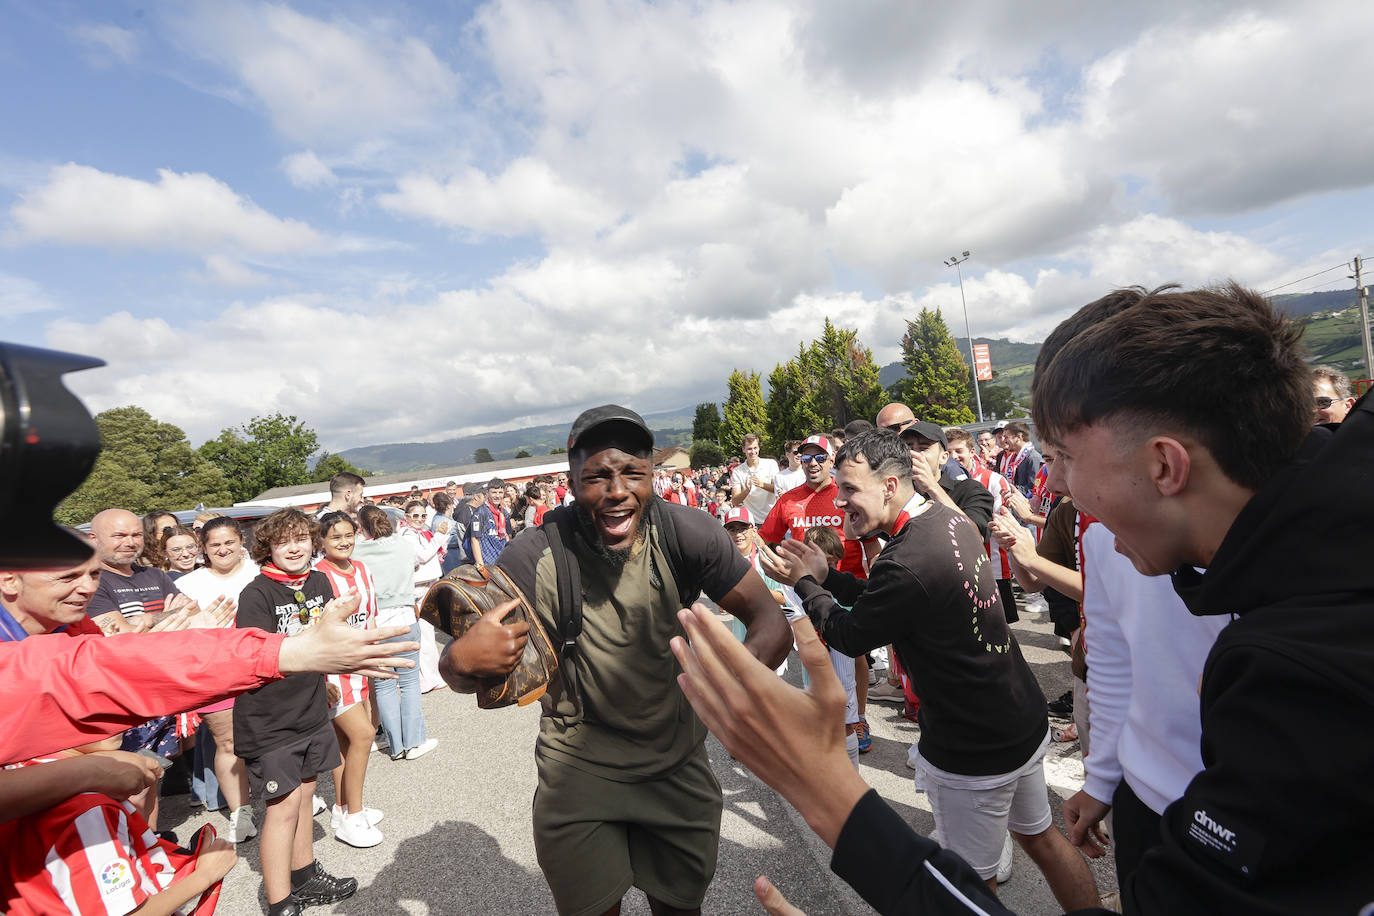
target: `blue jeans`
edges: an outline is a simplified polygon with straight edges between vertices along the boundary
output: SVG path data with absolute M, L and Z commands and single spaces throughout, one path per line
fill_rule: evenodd
M 427 737 L 421 704 L 421 694 L 418 667 L 398 670 L 399 676 L 396 680 L 373 679 L 379 717 L 390 746 L 390 755 L 396 756 L 423 743 Z M 418 620 L 411 628 L 409 634 L 393 638 L 384 642 L 411 641 L 419 642 L 420 636 Z M 418 662 L 419 651 L 402 653 L 399 657 Z
M 191 783 L 193 796 L 202 800 L 209 810 L 218 810 L 226 807 L 227 803 L 220 791 L 213 765 L 217 746 L 209 727 L 203 721 L 198 729 L 193 757 Z

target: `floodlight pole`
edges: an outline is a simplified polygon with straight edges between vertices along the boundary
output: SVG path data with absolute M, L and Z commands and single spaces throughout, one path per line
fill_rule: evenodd
M 964 251 L 961 256 L 956 255 L 944 261 L 945 266 L 954 266 L 958 274 L 962 305 L 966 328 L 966 336 L 969 348 L 970 359 L 979 423 L 984 422 L 984 418 L 976 362 L 970 328 L 962 278 L 961 264 L 970 257 L 970 251 Z

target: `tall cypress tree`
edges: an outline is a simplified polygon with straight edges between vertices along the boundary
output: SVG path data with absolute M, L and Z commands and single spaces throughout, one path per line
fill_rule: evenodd
M 781 455 L 786 441 L 790 439 L 801 439 L 830 426 L 815 413 L 810 381 L 802 367 L 806 349 L 799 347 L 798 357 L 776 366 L 769 378 L 769 396 L 767 402 L 767 427 L 764 450 L 767 455 Z
M 873 361 L 871 351 L 859 343 L 856 329 L 837 329 L 827 317 L 821 337 L 814 340 L 801 359 L 803 370 L 808 378 L 814 415 L 826 426 L 842 427 L 854 419 L 865 419 L 871 422 L 885 401 L 886 395 L 879 381 L 879 368 Z
M 972 396 L 969 369 L 938 310 L 922 309 L 916 320 L 907 322 L 907 331 L 902 340 L 902 362 L 909 376 L 893 386 L 897 399 L 908 405 L 918 418 L 943 425 L 974 422 L 975 416 L 966 404 Z
M 723 415 L 720 427 L 720 443 L 727 457 L 742 454 L 742 440 L 745 434 L 753 433 L 762 436 L 768 420 L 762 393 L 760 375 L 756 372 L 745 372 L 735 369 L 728 379 L 728 394 L 722 410 Z

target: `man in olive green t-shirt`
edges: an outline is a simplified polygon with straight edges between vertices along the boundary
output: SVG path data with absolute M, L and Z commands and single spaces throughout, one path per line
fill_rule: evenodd
M 681 594 L 705 592 L 749 627 L 745 645 L 767 664 L 778 665 L 791 646 L 790 628 L 758 575 L 738 553 L 716 519 L 701 511 L 665 503 L 659 508 L 671 514 L 682 568 L 674 570 L 662 542 L 664 535 L 644 514 L 653 499 L 652 435 L 640 416 L 625 408 L 609 405 L 584 412 L 574 423 L 568 444 L 577 534 L 565 544 L 578 565 L 583 593 L 582 626 L 571 661 L 574 689 L 568 683 L 565 658 L 542 700 L 543 716 L 535 750 L 539 781 L 533 809 L 536 852 L 560 913 L 584 916 L 615 912 L 631 885 L 643 889 L 655 914 L 698 913 L 715 868 L 723 797 L 704 750 L 706 729 L 676 685 L 679 668 L 668 642 L 683 631 L 677 619 Z M 445 650 L 441 669 L 454 689 L 471 691 L 470 676 L 503 675 L 512 668 L 524 643 L 525 624 L 503 625 L 492 614 Z M 558 642 L 561 618 L 554 564 L 543 529 L 523 531 L 503 553 L 498 563 L 530 598 L 543 627 Z

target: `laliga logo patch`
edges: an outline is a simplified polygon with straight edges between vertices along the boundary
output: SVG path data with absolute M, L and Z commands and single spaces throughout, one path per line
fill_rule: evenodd
M 105 865 L 99 872 L 99 877 L 102 893 L 108 895 L 132 888 L 134 884 L 134 878 L 131 870 L 123 860 L 114 860 Z

